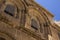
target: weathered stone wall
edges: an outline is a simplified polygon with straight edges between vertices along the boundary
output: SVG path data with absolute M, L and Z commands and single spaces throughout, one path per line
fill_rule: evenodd
M 51 29 L 51 35 L 52 33 L 51 38 L 53 40 L 59 40 L 58 31 L 59 33 L 58 28 L 57 30 L 58 26 L 53 27 L 52 25 L 50 29 Z M 56 27 L 57 27 L 57 28 L 56 28 Z
M 6 24 L 2 22 L 0 22 L 0 38 L 2 38 L 6 40 L 37 40 L 31 36 L 20 30 L 18 30 L 14 28 L 13 28 L 7 24 Z
M 54 16 L 47 11 L 43 7 L 39 6 L 38 4 L 31 0 L 2 0 L 0 1 L 0 40 L 2 38 L 2 39 L 6 39 L 6 40 L 48 40 L 48 35 L 49 33 L 52 33 L 53 40 L 58 40 L 58 37 L 57 37 L 57 31 L 54 28 L 51 27 L 51 30 L 49 29 L 50 28 L 50 26 L 52 24 L 52 21 L 51 20 L 52 20 L 52 17 Z M 10 6 L 11 10 L 8 8 L 8 10 L 6 8 L 8 4 L 8 7 Z M 13 12 L 13 7 L 15 9 L 15 12 Z M 35 22 L 32 24 L 32 19 Z M 50 32 L 50 31 L 52 31 Z M 12 8 L 11 7 L 12 7 Z M 12 10 L 12 11 L 11 10 Z M 14 14 L 13 14 L 14 13 Z M 35 24 L 36 23 L 36 24 Z M 55 32 L 56 32 L 56 33 Z M 55 39 L 56 38 L 56 39 Z

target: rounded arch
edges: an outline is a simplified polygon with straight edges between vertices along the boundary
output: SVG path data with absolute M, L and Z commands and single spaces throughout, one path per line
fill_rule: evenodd
M 31 24 L 33 24 L 33 26 L 32 27 L 36 29 L 37 30 L 38 29 L 39 34 L 41 30 L 40 30 L 41 28 L 43 33 L 43 28 L 44 26 L 43 25 L 45 22 L 44 18 L 42 16 L 38 10 L 37 9 L 37 8 L 30 6 L 29 5 L 28 9 L 27 13 L 28 12 L 26 16 L 27 18 L 26 19 L 26 23 L 25 27 L 28 27 L 30 30 Z M 36 24 L 36 26 L 34 27 L 35 24 L 30 22 L 32 22 L 32 18 L 35 22 Z M 36 28 L 37 25 L 38 28 Z M 27 25 L 29 26 L 26 26 Z M 31 27 L 31 29 L 32 29 L 32 28 Z
M 32 6 L 28 8 L 28 15 L 31 17 L 35 16 L 35 17 L 40 20 L 37 20 L 41 22 L 39 23 L 45 23 L 46 22 L 44 18 L 43 19 L 43 15 L 40 14 L 42 13 L 38 11 L 37 8 L 36 8 Z
M 23 4 L 22 0 L 6 0 L 6 3 L 4 4 L 10 4 L 14 5 L 18 7 L 18 9 L 25 9 L 24 2 Z

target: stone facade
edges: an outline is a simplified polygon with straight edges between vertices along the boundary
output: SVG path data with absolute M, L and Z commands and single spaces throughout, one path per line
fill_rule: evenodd
M 52 37 L 51 35 L 52 39 L 53 40 L 60 40 L 60 26 L 58 22 L 54 22 L 51 28 Z
M 37 4 L 34 0 L 0 0 L 0 40 L 55 40 L 59 40 L 57 33 L 58 33 L 58 30 L 60 30 L 59 28 L 57 31 L 58 25 L 57 28 L 56 28 L 56 24 L 54 23 L 52 19 L 53 17 L 53 15 L 41 6 Z M 54 29 L 55 27 L 56 29 Z M 54 39 L 52 39 L 53 37 Z M 55 38 L 56 38 L 57 39 L 55 39 Z

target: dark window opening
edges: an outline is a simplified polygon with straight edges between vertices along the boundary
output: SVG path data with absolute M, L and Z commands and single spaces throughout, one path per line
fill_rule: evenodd
M 4 11 L 6 13 L 12 16 L 14 16 L 15 11 L 15 7 L 12 5 L 7 5 Z
M 14 15 L 5 10 L 4 12 L 9 14 L 9 15 L 13 16 Z
M 39 30 L 37 28 L 32 25 L 31 26 L 31 27 L 37 30 Z
M 5 40 L 5 38 L 0 37 L 0 40 Z
M 38 30 L 38 25 L 36 21 L 32 19 L 31 23 L 31 27 L 37 30 Z

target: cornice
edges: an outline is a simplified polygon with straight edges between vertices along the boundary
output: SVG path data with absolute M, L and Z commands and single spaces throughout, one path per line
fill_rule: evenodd
M 53 17 L 55 16 L 52 14 L 47 10 L 39 4 L 38 4 L 34 1 L 33 1 L 36 5 L 38 7 L 43 10 L 48 14 Z
M 52 22 L 51 24 L 51 19 L 55 16 L 52 14 L 40 5 L 38 4 L 34 1 L 33 2 L 36 6 L 37 7 L 38 7 L 39 12 L 40 10 L 45 13 L 40 13 L 46 17 L 43 18 L 47 18 L 46 22 L 48 19 L 48 24 L 49 22 L 51 26 Z

